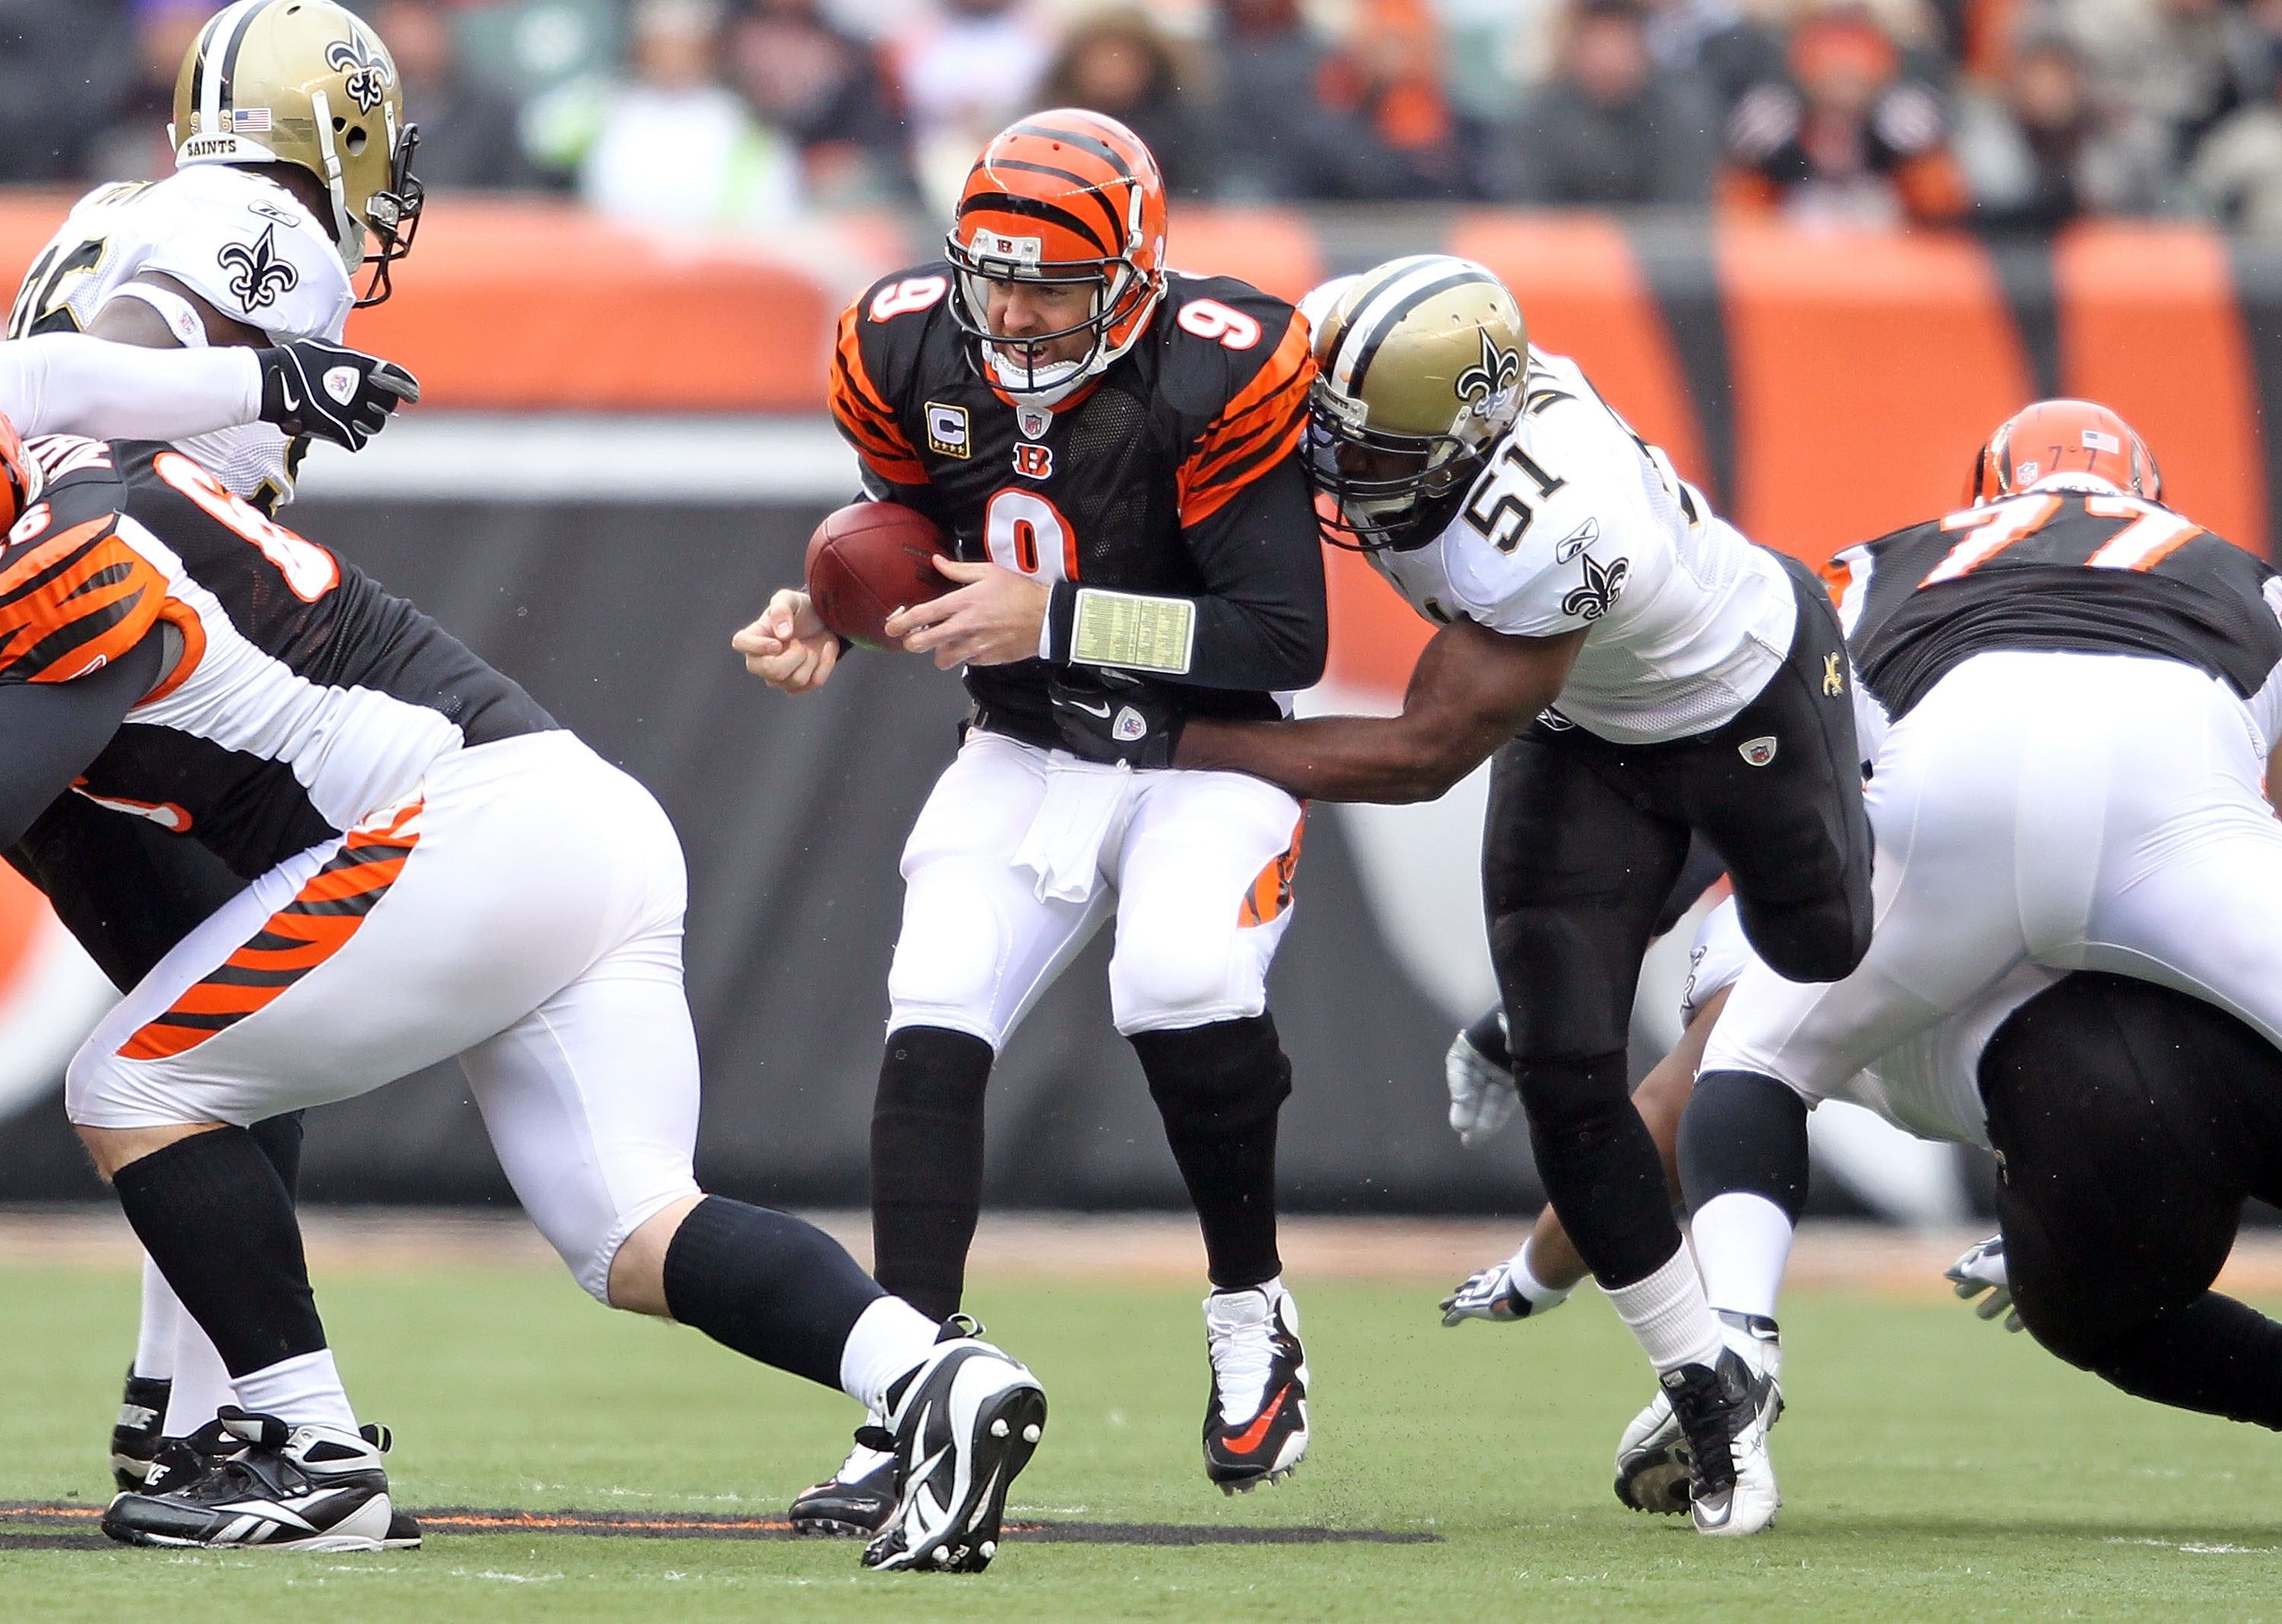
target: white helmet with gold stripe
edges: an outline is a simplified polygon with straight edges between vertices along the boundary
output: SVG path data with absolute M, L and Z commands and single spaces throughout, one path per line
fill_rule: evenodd
M 409 252 L 423 200 L 422 187 L 409 171 L 418 132 L 406 121 L 400 78 L 386 48 L 369 26 L 332 0 L 235 0 L 204 25 L 179 71 L 169 135 L 178 164 L 295 164 L 314 176 L 329 191 L 338 245 L 352 274 L 368 264 L 376 268 L 360 306 L 378 303 L 389 295 L 391 266 Z M 377 246 L 368 253 L 368 231 Z

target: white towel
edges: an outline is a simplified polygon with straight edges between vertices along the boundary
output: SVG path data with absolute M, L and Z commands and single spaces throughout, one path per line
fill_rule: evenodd
M 1036 877 L 1036 898 L 1083 904 L 1090 898 L 1099 878 L 1099 851 L 1121 819 L 1133 777 L 1127 764 L 1095 764 L 1056 754 L 1048 765 L 1045 796 L 1012 859 L 1012 866 L 1030 869 Z

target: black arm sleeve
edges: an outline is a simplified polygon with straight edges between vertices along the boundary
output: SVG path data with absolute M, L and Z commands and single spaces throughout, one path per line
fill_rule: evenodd
M 0 850 L 15 845 L 41 814 L 78 777 L 113 736 L 128 710 L 160 680 L 160 636 L 147 634 L 127 656 L 85 676 L 60 683 L 14 683 L 0 685 Z
M 245 882 L 197 840 L 67 792 L 58 796 L 5 855 L 9 863 L 47 896 L 58 919 L 122 993 L 136 983 L 194 928 L 244 888 Z
M 1193 598 L 1197 610 L 1191 668 L 1184 675 L 1148 672 L 1167 681 L 1214 688 L 1251 691 L 1289 691 L 1310 687 L 1321 678 L 1327 653 L 1329 629 L 1323 562 L 1312 495 L 1299 459 L 1289 456 L 1236 493 L 1208 517 L 1182 532 L 1203 579 L 1204 590 Z M 1066 663 L 1072 645 L 1077 593 L 1085 583 L 1061 582 L 1055 586 L 1049 612 L 1052 658 Z

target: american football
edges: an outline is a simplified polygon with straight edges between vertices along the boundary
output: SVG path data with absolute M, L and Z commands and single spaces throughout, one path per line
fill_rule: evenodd
M 937 525 L 912 509 L 885 501 L 859 501 L 827 515 L 808 542 L 805 567 L 807 588 L 818 613 L 832 631 L 867 648 L 890 650 L 896 647 L 883 631 L 884 623 L 897 609 L 938 597 L 954 584 L 935 569 L 933 559 L 949 555 Z

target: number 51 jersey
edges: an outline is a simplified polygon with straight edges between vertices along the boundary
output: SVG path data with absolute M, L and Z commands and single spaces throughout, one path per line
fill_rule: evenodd
M 156 629 L 163 641 L 162 680 L 138 702 L 73 788 L 92 801 L 202 843 L 242 878 L 252 879 L 294 853 L 344 833 L 413 790 L 431 764 L 446 752 L 556 727 L 530 697 L 416 610 L 325 549 L 266 518 L 187 456 L 166 447 L 54 436 L 30 441 L 49 487 L 0 544 L 0 684 L 68 681 L 128 652 Z

